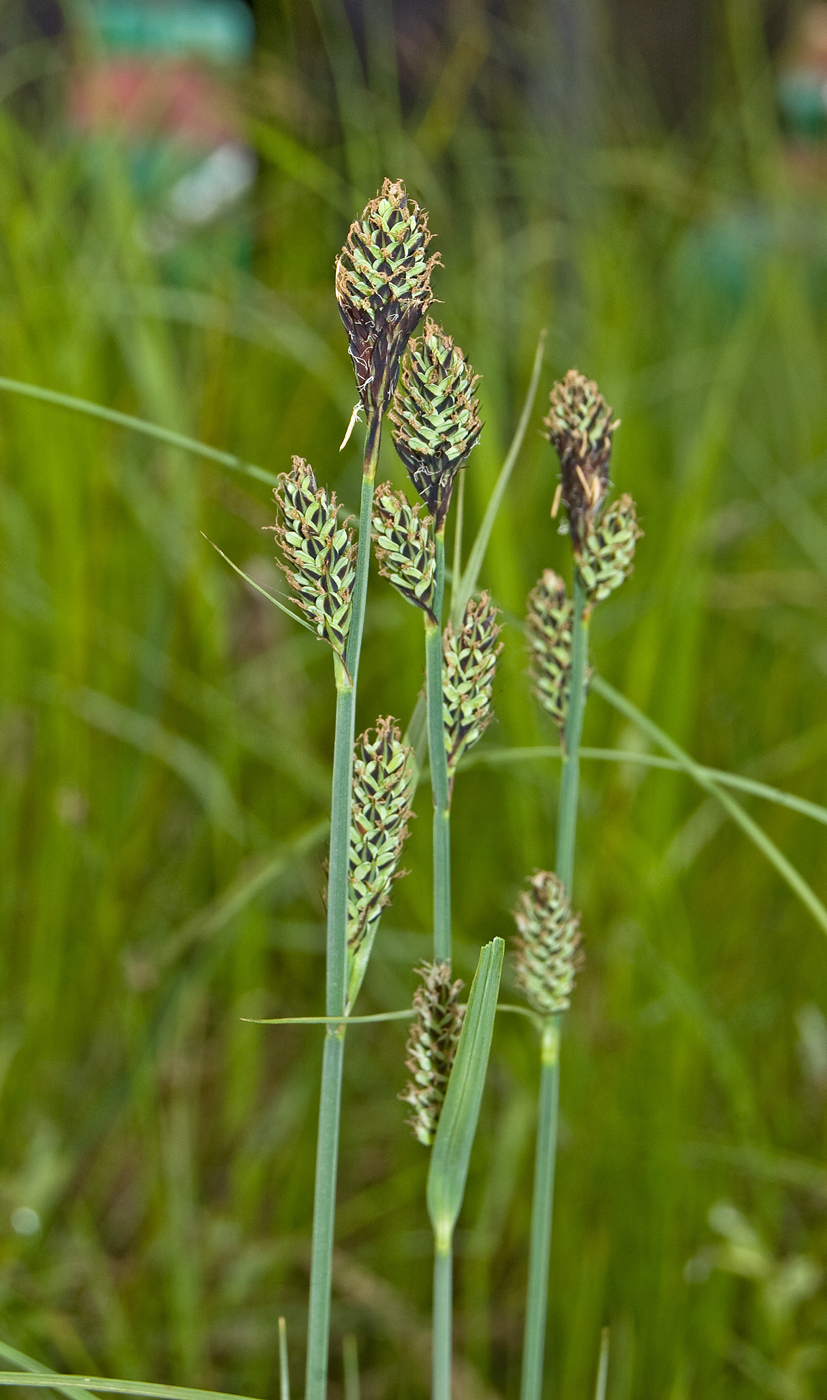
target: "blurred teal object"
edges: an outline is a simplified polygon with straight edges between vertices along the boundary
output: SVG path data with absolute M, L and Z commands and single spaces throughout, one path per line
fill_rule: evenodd
M 91 14 L 98 39 L 110 52 L 174 57 L 197 57 L 217 63 L 235 63 L 245 61 L 252 53 L 255 31 L 252 13 L 240 0 L 169 0 L 163 4 L 130 0 L 93 0 Z
M 827 133 L 827 76 L 823 71 L 813 68 L 802 67 L 790 69 L 779 77 L 777 88 L 778 101 L 785 128 L 792 135 L 816 140 L 823 139 Z

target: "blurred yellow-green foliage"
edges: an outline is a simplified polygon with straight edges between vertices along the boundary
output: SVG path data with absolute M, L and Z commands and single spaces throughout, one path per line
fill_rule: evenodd
M 279 472 L 299 452 L 353 509 L 358 503 L 359 434 L 337 453 L 355 392 L 332 289 L 332 264 L 351 219 L 387 175 L 402 177 L 429 210 L 444 266 L 435 279 L 439 315 L 480 373 L 485 432 L 466 473 L 466 540 L 471 540 L 517 421 L 540 328 L 549 328 L 541 395 L 573 364 L 597 379 L 620 418 L 612 476 L 637 499 L 645 532 L 632 581 L 596 614 L 593 664 L 703 762 L 757 776 L 819 802 L 827 798 L 827 186 L 796 183 L 775 123 L 770 69 L 752 6 L 721 0 L 698 101 L 683 125 L 664 133 L 643 93 L 603 55 L 594 105 L 555 102 L 550 78 L 566 69 L 537 3 L 496 14 L 458 4 L 400 99 L 386 7 L 374 0 L 362 35 L 333 0 L 261 17 L 261 50 L 240 91 L 259 164 L 250 266 L 229 258 L 220 239 L 195 237 L 185 270 L 149 252 L 123 158 L 115 146 L 81 144 L 51 119 L 0 118 L 0 372 L 139 415 Z M 204 533 L 265 586 L 277 585 L 268 488 L 203 460 L 81 416 L 4 393 L 0 398 L 0 1338 L 62 1369 L 276 1394 L 277 1315 L 286 1314 L 294 1378 L 301 1374 L 320 1048 L 317 1030 L 251 1027 L 241 1017 L 319 1013 L 323 997 L 323 866 L 333 712 L 330 654 L 242 585 L 203 539 Z M 584 764 L 577 883 L 588 959 L 565 1030 L 546 1393 L 560 1400 L 592 1394 L 601 1327 L 611 1326 L 610 1400 L 819 1395 L 827 1368 L 826 951 L 823 933 L 743 835 L 682 776 L 594 762 Z M 356 1333 L 365 1399 L 426 1393 L 431 1240 L 424 1204 L 426 1154 L 403 1125 L 403 1026 L 354 1028 L 347 1045 L 334 1303 L 332 1394 L 340 1394 L 342 1336 Z M 523 1020 L 501 1017 L 457 1245 L 458 1397 L 517 1394 L 532 1157 L 536 1048 Z M 467 981 L 482 940 L 511 933 L 510 909 L 524 875 L 553 859 L 556 764 L 478 765 L 457 780 L 454 849 L 457 964 Z M 481 575 L 508 618 L 489 748 L 555 742 L 529 694 L 520 625 L 525 596 L 543 567 L 564 568 L 566 550 L 548 516 L 558 464 L 538 432 L 541 398 Z M 403 879 L 383 920 L 359 1011 L 408 1005 L 430 920 L 429 794 L 422 788 Z M 380 578 L 372 576 L 357 726 L 390 712 L 407 722 L 422 682 L 421 622 Z M 755 817 L 825 898 L 824 831 L 804 817 L 746 799 Z M 631 749 L 645 742 L 593 696 L 584 742 Z M 400 485 L 404 477 L 388 440 L 382 470 Z

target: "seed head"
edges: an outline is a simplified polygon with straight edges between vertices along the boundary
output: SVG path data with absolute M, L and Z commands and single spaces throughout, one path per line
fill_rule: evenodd
M 427 227 L 427 215 L 407 194 L 403 183 L 385 180 L 381 192 L 369 202 L 360 217 L 351 226 L 346 243 L 336 263 L 335 290 L 341 316 L 346 329 L 360 398 L 366 413 L 377 410 L 384 413 L 394 394 L 404 347 L 432 299 L 430 276 L 439 256 L 427 257 L 426 251 L 431 235 Z
M 561 577 L 547 569 L 527 597 L 526 634 L 529 652 L 529 670 L 536 696 L 554 720 L 562 734 L 565 730 L 570 694 L 573 606 Z
M 514 915 L 519 934 L 515 942 L 516 958 L 516 978 L 532 1009 L 542 1016 L 556 1015 L 568 1008 L 576 974 L 583 961 L 578 915 L 573 914 L 563 884 L 554 873 L 538 871 L 529 880 L 529 890 L 521 893 Z
M 299 606 L 314 626 L 318 635 L 325 638 L 339 656 L 343 657 L 351 616 L 351 598 L 355 572 L 355 547 L 348 521 L 339 524 L 336 496 L 317 486 L 312 467 L 300 457 L 294 457 L 291 471 L 280 475 L 274 493 L 281 517 L 273 529 L 284 556 L 279 562 L 294 592 Z
M 497 623 L 497 609 L 493 606 L 487 593 L 483 592 L 478 601 L 470 599 L 467 605 L 462 627 L 457 633 L 449 623 L 443 635 L 443 711 L 449 778 L 451 785 L 458 764 L 464 753 L 477 743 L 493 717 L 492 689 L 497 659 L 503 645 L 497 641 L 501 628 Z
M 452 982 L 450 964 L 446 962 L 424 963 L 417 970 L 423 981 L 414 996 L 414 1008 L 418 1017 L 412 1026 L 406 1048 L 408 1056 L 406 1065 L 413 1077 L 401 1099 L 411 1105 L 413 1111 L 408 1121 L 417 1139 L 427 1147 L 433 1143 L 458 1042 L 465 1008 L 458 1003 L 463 984 L 460 980 Z
M 401 743 L 399 729 L 391 718 L 378 719 L 375 732 L 367 731 L 356 740 L 354 758 L 350 853 L 348 879 L 348 1009 L 352 1006 L 361 984 L 382 910 L 389 902 L 392 883 L 402 874 L 396 869 L 407 835 L 414 789 L 411 751 Z
M 575 556 L 579 560 L 585 540 L 600 517 L 608 487 L 608 474 L 613 432 L 619 425 L 594 382 L 572 369 L 551 390 L 549 412 L 544 421 L 547 436 L 557 451 L 561 465 L 562 495 L 567 511 L 571 538 Z
M 402 494 L 386 483 L 377 487 L 373 510 L 373 537 L 380 571 L 407 600 L 421 608 L 432 618 L 435 583 L 435 558 L 433 541 L 427 520 L 420 518 L 419 505 L 411 506 Z
M 589 601 L 593 603 L 607 598 L 632 572 L 636 543 L 643 533 L 638 526 L 635 503 L 627 493 L 609 506 L 600 521 L 586 537 L 579 565 L 579 570 Z
M 437 324 L 428 319 L 422 339 L 411 342 L 390 414 L 396 450 L 408 470 L 412 482 L 434 520 L 436 532 L 441 529 L 450 504 L 456 474 L 464 466 L 471 451 L 478 441 L 482 427 L 475 390 L 479 377 L 474 375 L 462 352 Z

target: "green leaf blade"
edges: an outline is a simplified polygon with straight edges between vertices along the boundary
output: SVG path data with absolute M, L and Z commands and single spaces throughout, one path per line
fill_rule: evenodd
M 482 949 L 469 997 L 455 1059 L 451 1072 L 432 1151 L 427 1186 L 427 1204 L 439 1251 L 447 1252 L 463 1199 L 473 1141 L 476 1131 L 489 1056 L 504 953 L 504 941 L 497 937 Z

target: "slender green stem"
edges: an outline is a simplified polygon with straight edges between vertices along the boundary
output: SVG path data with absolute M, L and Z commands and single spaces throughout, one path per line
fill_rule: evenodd
M 521 1391 L 521 1400 L 541 1400 L 548 1298 L 549 1257 L 551 1242 L 559 1085 L 559 1024 L 554 1019 L 547 1022 L 542 1035 L 537 1147 L 531 1225 L 528 1286 Z M 575 567 L 571 682 L 558 808 L 556 871 L 571 898 L 573 881 L 579 784 L 579 752 L 585 704 L 584 684 L 588 658 L 588 618 L 585 594 L 579 575 Z
M 451 1392 L 452 1326 L 452 1267 L 453 1261 L 452 1240 L 435 1242 L 433 1288 L 432 1386 L 432 1400 L 450 1400 Z
M 525 1321 L 521 1400 L 537 1400 L 541 1397 L 547 1310 L 548 1283 L 557 1136 L 559 1082 L 559 1025 L 555 1017 L 544 1024 L 541 1046 L 541 1070 L 538 1105 L 538 1123 L 531 1223 L 529 1267 L 529 1283 Z
M 450 797 L 443 714 L 442 634 L 441 623 L 445 560 L 444 533 L 440 531 L 435 540 L 436 562 L 436 580 L 434 605 L 435 621 L 426 615 L 425 627 L 426 647 L 426 683 L 430 773 L 433 799 L 433 899 L 434 957 L 436 961 L 451 961 L 450 815 Z
M 332 788 L 326 955 L 326 1016 L 344 1018 L 347 980 L 347 911 L 356 687 L 365 611 L 370 553 L 373 486 L 380 445 L 381 415 L 377 413 L 368 422 L 366 438 L 360 513 L 360 528 L 351 620 L 346 650 L 346 667 L 336 664 L 337 699 Z M 345 1026 L 337 1021 L 327 1026 L 324 1045 L 316 1163 L 306 1366 L 306 1400 L 326 1400 L 329 1345 L 329 1328 L 339 1129 Z
M 381 414 L 375 413 L 369 420 L 367 426 L 360 507 L 359 542 L 353 597 L 353 611 L 346 649 L 346 665 L 355 690 L 357 678 L 364 623 L 369 570 L 373 491 L 381 438 Z
M 588 651 L 588 622 L 584 589 L 577 570 L 575 570 L 574 585 L 574 610 L 572 624 L 572 661 L 569 706 L 565 731 L 565 753 L 562 764 L 558 812 L 556 872 L 571 898 L 573 879 L 579 784 L 579 751 L 585 705 L 584 683 L 587 669 Z

